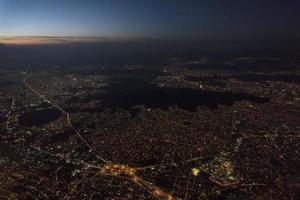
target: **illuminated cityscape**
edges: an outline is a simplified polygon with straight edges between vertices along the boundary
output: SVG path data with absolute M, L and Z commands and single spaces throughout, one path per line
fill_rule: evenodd
M 0 0 L 0 200 L 38 199 L 61 200 L 198 200 L 253 200 L 274 200 L 299 199 L 300 175 L 299 171 L 300 123 L 300 55 L 299 46 L 300 24 L 299 1 L 260 0 L 244 1 L 182 1 L 178 0 L 152 1 L 60 0 L 28 1 Z

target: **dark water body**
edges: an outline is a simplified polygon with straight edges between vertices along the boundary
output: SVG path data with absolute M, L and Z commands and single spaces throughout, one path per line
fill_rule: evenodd
M 5 80 L 0 80 L 0 87 L 7 87 L 14 86 L 16 83 L 17 82 Z
M 157 67 L 137 68 L 127 68 L 123 66 L 122 67 L 118 66 L 108 66 L 110 67 L 96 68 L 86 69 L 84 68 L 77 71 L 76 73 L 80 75 L 81 76 L 87 76 L 91 75 L 98 74 L 109 76 L 123 76 L 121 77 L 128 76 L 134 76 L 143 77 L 148 80 L 156 77 L 162 73 L 161 70 L 161 68 Z M 67 74 L 69 73 L 68 71 Z
M 198 77 L 192 76 L 189 76 L 185 77 L 186 80 L 194 82 L 200 82 L 214 86 L 222 87 L 222 88 L 226 87 L 227 84 L 224 82 L 215 77 Z
M 273 75 L 255 74 L 244 74 L 246 75 L 230 76 L 230 78 L 235 78 L 242 81 L 249 82 L 257 82 L 274 81 L 278 81 L 290 83 L 300 83 L 300 75 Z
M 277 81 L 289 83 L 300 83 L 300 75 L 276 74 L 278 75 L 260 74 L 240 74 L 242 75 L 227 76 L 221 77 L 223 76 L 213 77 L 200 77 L 188 76 L 184 78 L 187 80 L 196 82 L 203 82 L 212 85 L 222 87 L 226 87 L 226 83 L 222 81 L 228 79 L 233 78 L 237 79 L 241 81 L 250 82 L 260 82 L 273 81 Z
M 130 110 L 137 105 L 144 105 L 153 108 L 159 108 L 165 110 L 172 106 L 177 106 L 182 109 L 190 111 L 195 111 L 199 105 L 204 105 L 216 110 L 221 105 L 231 106 L 234 102 L 246 100 L 255 103 L 265 103 L 270 102 L 268 98 L 253 95 L 245 93 L 220 92 L 196 90 L 194 89 L 166 88 L 161 88 L 149 83 L 148 81 L 140 78 L 132 77 L 124 77 L 122 78 L 117 78 L 113 79 L 109 86 L 105 88 L 106 92 L 100 94 L 87 97 L 87 99 L 93 99 L 102 100 L 101 108 L 109 108 L 113 110 L 119 108 L 126 110 Z
M 20 160 L 20 156 L 19 154 L 15 152 L 15 150 L 12 146 L 1 144 L 0 145 L 0 159 L 3 158 L 7 158 L 12 161 L 16 161 Z
M 213 62 L 202 64 L 186 64 L 182 67 L 189 69 L 203 69 L 228 70 L 238 72 L 244 71 L 263 72 L 287 71 L 292 71 L 296 69 L 299 69 L 299 67 L 291 66 L 288 65 L 290 61 L 282 59 L 284 60 L 278 61 L 279 60 L 269 61 L 259 61 L 251 63 L 235 63 L 234 65 L 222 63 L 220 62 Z
M 61 116 L 61 111 L 58 110 L 54 108 L 48 108 L 46 109 L 36 110 L 28 112 L 25 113 L 20 116 L 20 121 L 21 125 L 26 126 L 40 126 L 51 122 L 57 119 Z
M 5 115 L 0 113 L 0 123 L 3 123 L 5 120 Z

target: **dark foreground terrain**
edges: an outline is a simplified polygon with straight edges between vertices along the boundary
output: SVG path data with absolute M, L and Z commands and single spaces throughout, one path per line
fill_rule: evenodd
M 243 59 L 225 62 L 221 68 L 207 67 L 203 62 L 173 63 L 161 67 L 128 66 L 124 67 L 90 66 L 67 68 L 19 70 L 1 70 L 0 78 L 0 199 L 188 199 L 299 199 L 300 179 L 299 163 L 300 131 L 300 78 L 299 69 L 292 66 L 272 71 L 250 70 L 249 62 L 246 58 L 247 68 L 242 70 L 233 69 L 235 65 L 243 65 Z

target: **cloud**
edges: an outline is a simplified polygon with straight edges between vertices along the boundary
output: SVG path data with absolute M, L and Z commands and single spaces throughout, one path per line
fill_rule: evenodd
M 5 37 L 1 37 L 0 35 L 0 43 L 2 43 L 8 45 L 39 45 L 48 44 L 46 45 L 55 44 L 59 44 L 78 43 L 92 43 L 99 42 L 116 41 L 120 40 L 119 38 L 103 37 L 50 37 L 30 36 L 25 36 Z

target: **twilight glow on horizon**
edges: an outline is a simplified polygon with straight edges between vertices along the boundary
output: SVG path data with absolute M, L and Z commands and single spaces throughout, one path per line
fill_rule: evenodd
M 231 0 L 227 1 L 217 0 L 191 0 L 189 1 L 177 0 L 64 0 L 0 0 L 0 42 L 4 41 L 14 43 L 38 43 L 47 39 L 41 38 L 22 39 L 18 38 L 14 41 L 11 39 L 17 36 L 43 36 L 66 37 L 70 36 L 77 37 L 104 37 L 127 38 L 159 38 L 176 39 L 181 38 L 188 39 L 211 40 L 244 39 L 287 38 L 298 38 L 300 33 L 300 14 L 298 11 L 300 4 L 299 0 L 290 0 L 286 1 L 278 0 L 249 0 L 245 1 Z

